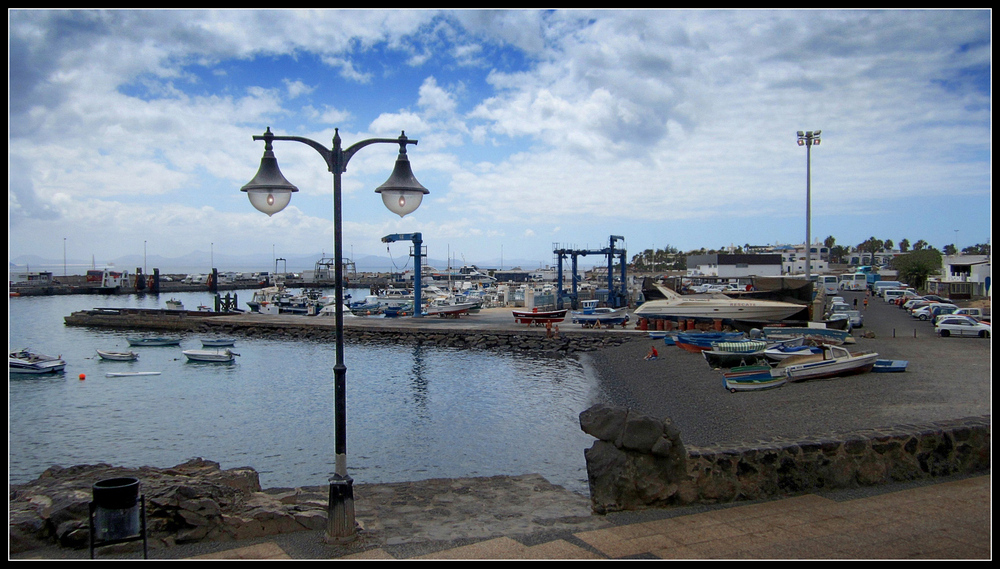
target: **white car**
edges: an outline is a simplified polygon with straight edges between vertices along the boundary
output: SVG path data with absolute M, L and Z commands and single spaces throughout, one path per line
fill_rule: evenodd
M 991 325 L 976 320 L 970 317 L 958 315 L 951 315 L 940 320 L 935 326 L 935 332 L 943 337 L 954 336 L 971 336 L 985 338 L 991 338 Z
M 915 318 L 924 321 L 931 319 L 935 315 L 934 309 L 947 308 L 954 310 L 958 308 L 956 305 L 941 303 L 933 303 L 919 308 L 911 312 L 911 315 Z

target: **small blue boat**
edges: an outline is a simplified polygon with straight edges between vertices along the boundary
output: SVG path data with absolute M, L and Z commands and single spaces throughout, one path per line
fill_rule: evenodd
M 874 373 L 892 373 L 905 372 L 909 362 L 905 360 L 877 360 L 874 365 L 871 371 Z

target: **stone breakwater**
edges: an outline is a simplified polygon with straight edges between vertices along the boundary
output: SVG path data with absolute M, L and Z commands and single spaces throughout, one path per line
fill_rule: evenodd
M 987 471 L 991 465 L 990 417 L 977 417 L 877 430 L 869 429 L 820 437 L 810 437 L 744 444 L 730 444 L 696 448 L 683 446 L 680 432 L 669 418 L 661 420 L 620 407 L 596 405 L 580 414 L 581 429 L 598 439 L 585 453 L 593 510 L 599 513 L 698 503 L 714 503 L 761 499 L 820 489 L 852 488 L 939 476 Z
M 513 329 L 485 326 L 477 329 L 474 322 L 460 327 L 437 327 L 441 322 L 428 318 L 430 324 L 421 326 L 395 325 L 385 319 L 374 319 L 370 322 L 355 322 L 345 319 L 344 340 L 379 344 L 390 343 L 451 348 L 473 348 L 505 351 L 532 352 L 567 355 L 582 352 L 588 352 L 619 345 L 635 337 L 635 333 L 613 330 L 601 330 L 596 333 L 580 331 L 553 331 L 537 327 L 508 327 Z M 336 334 L 333 319 L 322 317 L 269 317 L 246 319 L 225 314 L 184 311 L 129 309 L 98 309 L 75 312 L 65 318 L 66 325 L 142 330 L 155 330 L 238 336 L 254 339 L 325 341 L 334 342 Z

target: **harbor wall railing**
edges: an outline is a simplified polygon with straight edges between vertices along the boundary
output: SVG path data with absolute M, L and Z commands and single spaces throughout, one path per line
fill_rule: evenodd
M 581 429 L 598 439 L 585 453 L 593 510 L 598 513 L 672 506 L 756 500 L 823 489 L 845 489 L 936 477 L 988 471 L 991 461 L 991 424 L 988 416 L 874 429 L 749 444 L 723 444 L 707 447 L 684 447 L 679 431 L 670 419 L 658 419 L 620 407 L 596 405 L 580 414 Z

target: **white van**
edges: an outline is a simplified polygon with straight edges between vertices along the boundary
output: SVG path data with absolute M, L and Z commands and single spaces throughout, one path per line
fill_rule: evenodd
M 876 281 L 872 286 L 872 291 L 874 295 L 878 296 L 882 296 L 882 292 L 888 289 L 899 289 L 902 285 L 901 281 Z
M 896 299 L 906 295 L 906 289 L 887 289 L 882 291 L 882 295 L 886 303 L 890 303 Z

